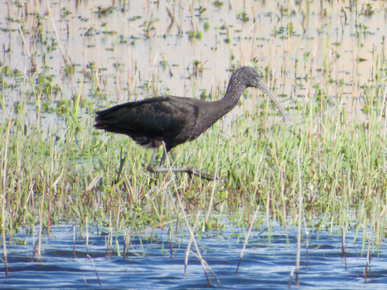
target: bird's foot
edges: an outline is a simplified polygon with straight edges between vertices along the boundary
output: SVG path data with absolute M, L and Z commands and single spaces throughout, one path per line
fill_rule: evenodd
M 212 175 L 205 172 L 199 171 L 195 169 L 189 168 L 188 167 L 186 172 L 188 175 L 189 173 L 190 179 L 192 175 L 195 175 L 203 179 L 210 181 L 214 181 L 215 177 Z M 216 177 L 216 180 L 224 182 L 223 181 L 225 180 L 218 177 Z
M 147 170 L 150 172 L 154 173 L 158 173 L 153 167 L 152 165 L 148 164 L 147 166 Z
M 149 172 L 156 173 L 178 172 L 187 173 L 189 176 L 189 178 L 192 178 L 193 174 L 201 178 L 209 181 L 213 181 L 215 178 L 214 176 L 205 172 L 199 171 L 195 169 L 191 168 L 154 168 L 152 165 L 148 164 L 147 169 Z M 224 179 L 217 177 L 216 180 L 224 182 Z

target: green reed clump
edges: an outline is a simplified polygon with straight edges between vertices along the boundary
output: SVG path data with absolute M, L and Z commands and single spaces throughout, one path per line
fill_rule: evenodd
M 61 222 L 76 222 L 82 227 L 88 221 L 103 226 L 112 226 L 118 229 L 133 227 L 138 231 L 176 219 L 182 210 L 176 202 L 177 194 L 182 198 L 183 208 L 190 215 L 200 210 L 208 215 L 206 230 L 218 228 L 212 216 L 218 213 L 233 215 L 236 223 L 241 226 L 250 223 L 250 217 L 257 204 L 261 204 L 270 228 L 270 220 L 277 220 L 285 227 L 296 222 L 299 185 L 296 157 L 299 153 L 304 200 L 303 211 L 307 226 L 317 230 L 338 225 L 340 229 L 350 227 L 371 229 L 378 237 L 384 232 L 385 194 L 385 163 L 384 140 L 386 130 L 385 120 L 372 111 L 368 123 L 346 122 L 344 109 L 337 109 L 331 114 L 324 114 L 316 107 L 311 106 L 306 111 L 302 105 L 290 115 L 285 124 L 266 106 L 260 106 L 260 100 L 251 112 L 247 111 L 242 116 L 231 118 L 226 117 L 215 125 L 196 141 L 179 146 L 174 151 L 174 157 L 168 156 L 168 163 L 177 167 L 190 166 L 216 175 L 224 181 L 208 182 L 195 177 L 190 180 L 186 174 L 151 174 L 145 168 L 152 152 L 142 149 L 124 135 L 107 134 L 93 128 L 95 106 L 91 103 L 82 104 L 75 98 L 63 104 L 67 108 L 61 125 L 51 125 L 42 133 L 42 114 L 33 125 L 26 118 L 26 105 L 19 102 L 17 113 L 9 120 L 5 118 L 0 127 L 0 138 L 6 141 L 9 126 L 9 143 L 0 143 L 0 150 L 3 161 L 7 155 L 7 163 L 2 165 L 2 186 L 7 205 L 5 219 L 6 233 L 10 234 L 20 226 L 31 226 L 41 222 L 48 233 L 50 224 Z M 212 194 L 212 210 L 208 211 Z

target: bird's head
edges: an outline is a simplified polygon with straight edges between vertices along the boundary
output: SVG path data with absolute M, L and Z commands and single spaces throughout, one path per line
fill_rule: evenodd
M 232 75 L 231 78 L 239 81 L 239 83 L 247 87 L 255 87 L 259 88 L 259 87 L 261 80 L 259 75 L 256 70 L 250 67 L 246 66 L 243 66 L 236 69 L 235 70 Z
M 268 96 L 277 106 L 280 110 L 284 121 L 286 120 L 284 111 L 282 107 L 277 99 L 274 95 L 263 83 L 259 75 L 256 70 L 247 66 L 243 66 L 236 69 L 233 73 L 231 77 L 230 82 L 231 86 L 238 85 L 245 88 L 249 87 L 253 87 L 258 88 Z

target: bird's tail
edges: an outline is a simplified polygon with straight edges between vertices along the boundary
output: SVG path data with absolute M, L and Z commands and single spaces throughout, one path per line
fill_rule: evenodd
M 94 127 L 98 129 L 102 129 L 111 132 L 122 133 L 119 127 L 118 129 L 117 124 L 119 124 L 119 117 L 121 113 L 122 115 L 122 110 L 131 106 L 131 103 L 125 103 L 127 104 L 123 104 L 112 107 L 108 109 L 96 112 L 95 122 Z

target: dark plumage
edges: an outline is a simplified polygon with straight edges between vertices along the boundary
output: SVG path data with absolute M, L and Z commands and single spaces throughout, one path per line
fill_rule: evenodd
M 243 92 L 249 87 L 255 87 L 260 89 L 273 100 L 280 110 L 285 122 L 285 115 L 284 111 L 274 96 L 261 81 L 257 72 L 252 68 L 244 66 L 236 69 L 233 73 L 230 79 L 225 96 L 220 100 L 213 102 L 209 102 L 197 99 L 171 96 L 157 97 L 118 105 L 102 111 L 97 112 L 95 127 L 110 132 L 125 134 L 132 138 L 134 141 L 143 146 L 154 149 L 152 156 L 147 168 L 152 172 L 166 172 L 170 169 L 162 168 L 153 168 L 153 164 L 159 147 L 164 143 L 167 153 L 174 147 L 185 142 L 194 140 L 223 116 L 232 110 L 237 104 Z M 213 177 L 205 173 L 201 173 L 189 168 L 173 168 L 172 172 L 185 172 L 192 174 L 200 175 L 208 180 Z M 166 155 L 164 154 L 161 161 L 162 164 Z

